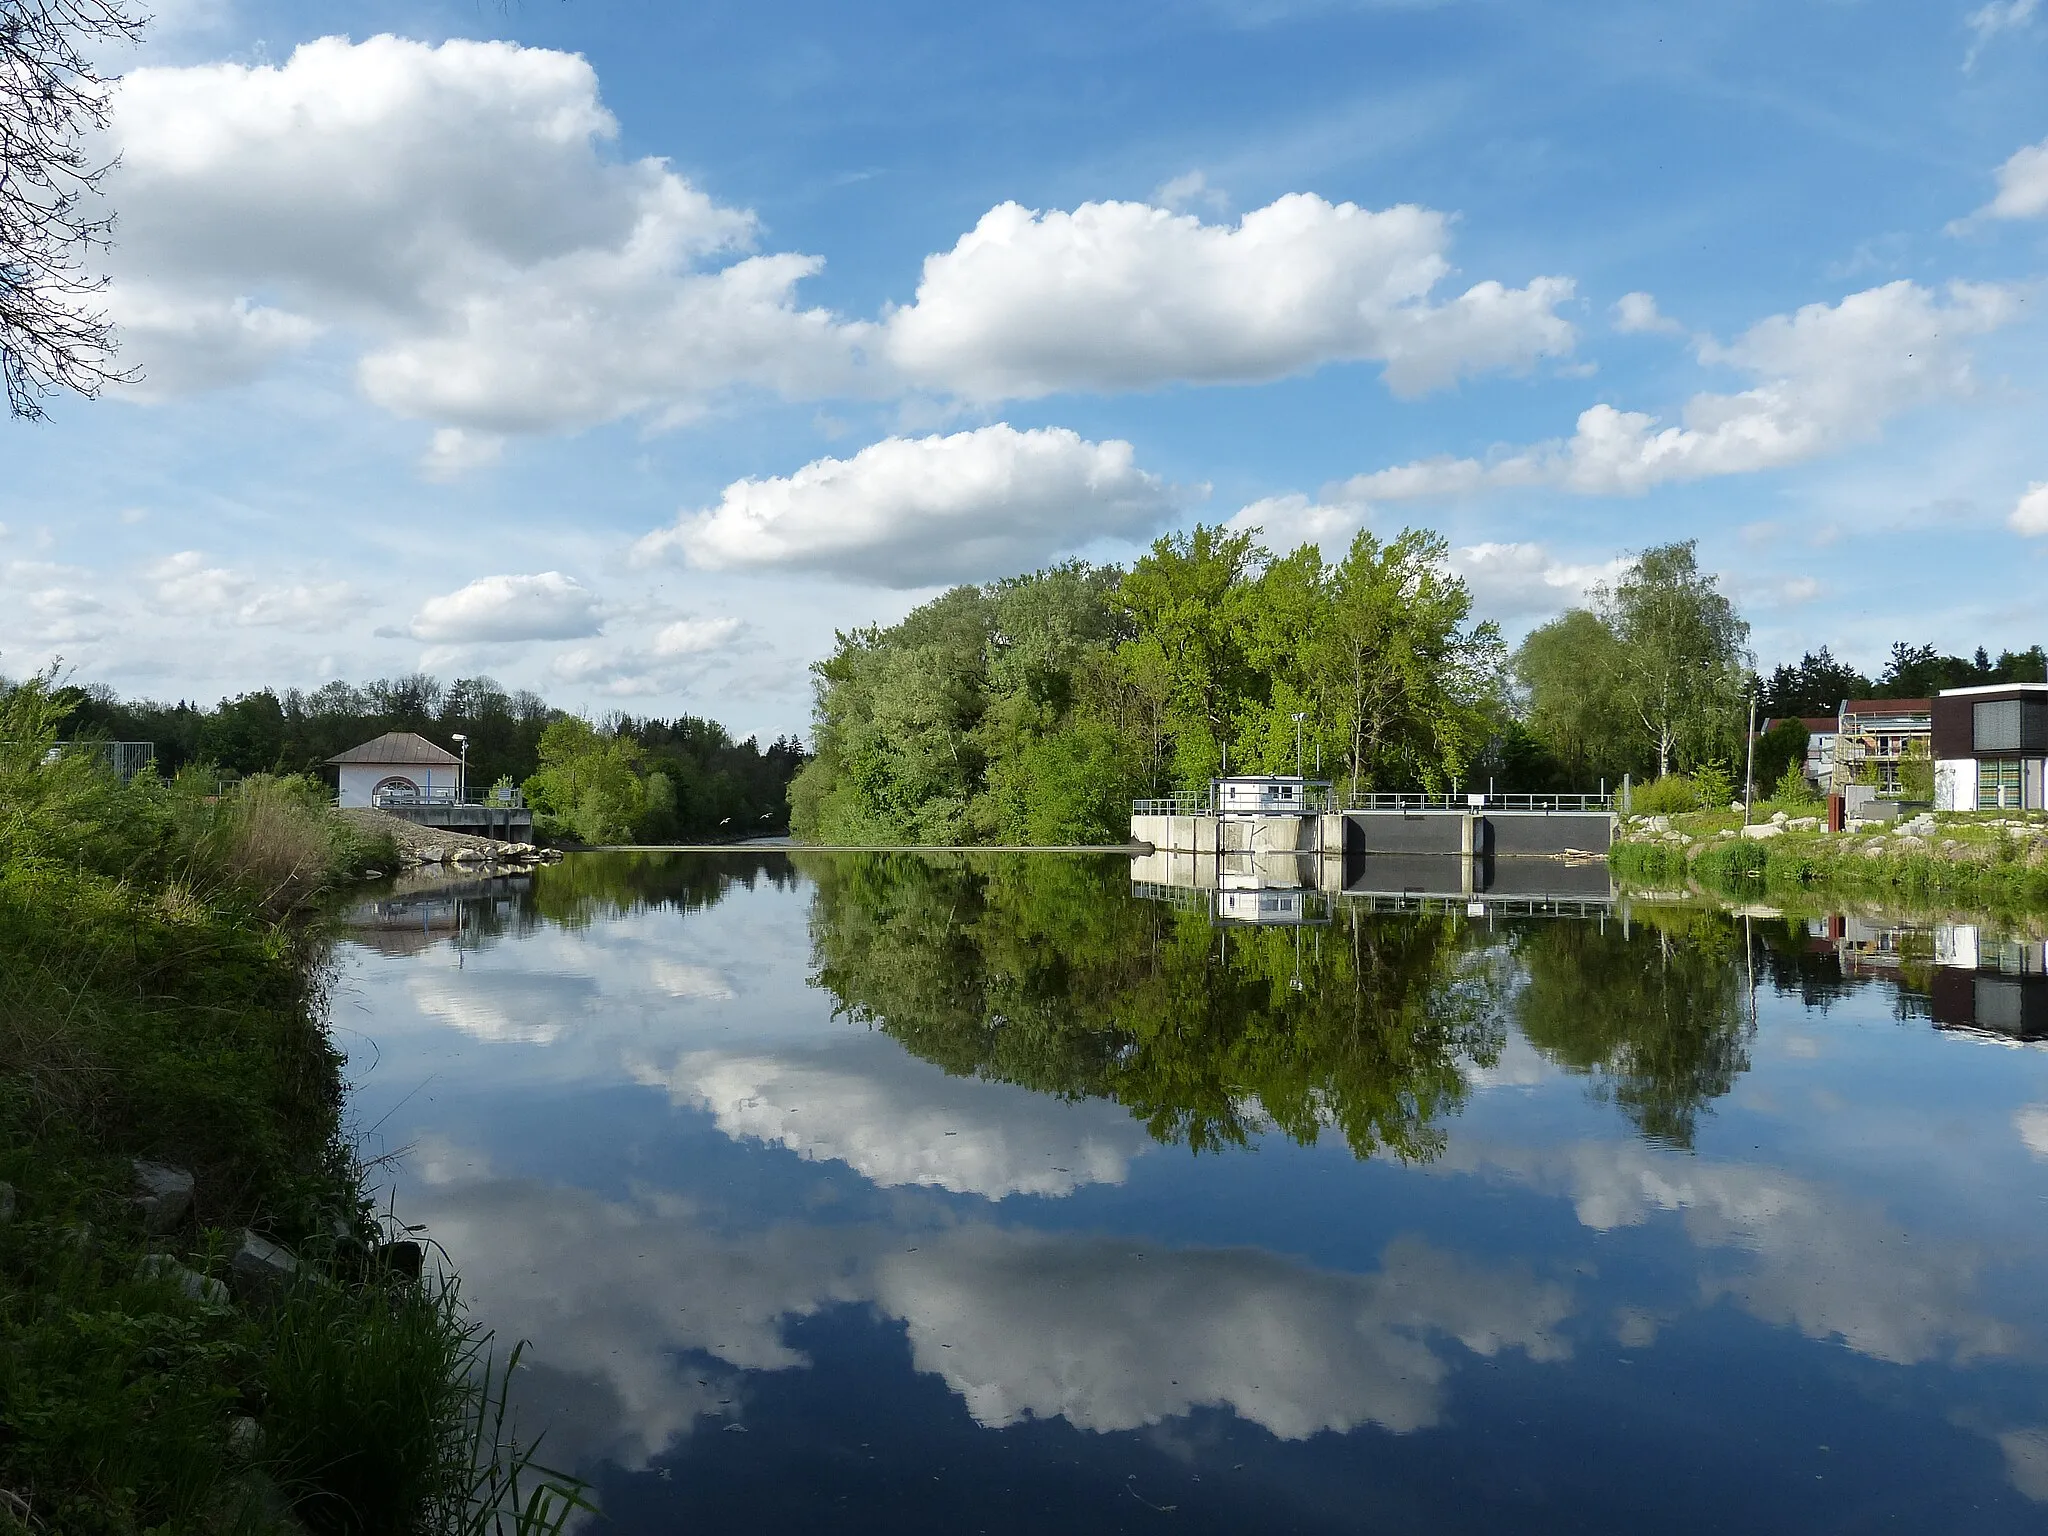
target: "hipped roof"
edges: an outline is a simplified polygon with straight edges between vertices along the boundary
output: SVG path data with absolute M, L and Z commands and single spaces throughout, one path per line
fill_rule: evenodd
M 387 765 L 423 766 L 459 766 L 460 758 L 416 733 L 406 732 L 388 732 L 368 742 L 326 759 L 327 764 L 334 766 Z

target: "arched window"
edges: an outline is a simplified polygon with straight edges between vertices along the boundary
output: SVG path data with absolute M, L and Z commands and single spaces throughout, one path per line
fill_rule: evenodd
M 417 799 L 420 787 L 412 780 L 398 774 L 381 779 L 372 789 L 371 802 L 373 806 L 381 803 L 388 793 L 395 800 Z

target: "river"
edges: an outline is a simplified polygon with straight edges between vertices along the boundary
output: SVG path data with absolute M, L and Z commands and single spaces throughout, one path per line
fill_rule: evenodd
M 1320 900 L 1243 924 L 1219 921 L 1207 893 L 1134 885 L 1124 858 L 738 854 L 577 856 L 528 876 L 381 894 L 355 913 L 332 1008 L 360 1130 L 400 1215 L 446 1248 L 477 1318 L 531 1349 L 518 1389 L 522 1427 L 588 1482 L 618 1532 L 2016 1532 L 2048 1529 L 2048 1009 L 2042 939 L 1971 925 L 1732 912 L 1693 904 Z

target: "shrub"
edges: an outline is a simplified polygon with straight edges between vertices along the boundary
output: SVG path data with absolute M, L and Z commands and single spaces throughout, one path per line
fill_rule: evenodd
M 1780 805 L 1803 805 L 1817 803 L 1820 797 L 1798 763 L 1789 764 L 1771 791 L 1770 798 Z
M 1699 808 L 1716 809 L 1730 805 L 1735 792 L 1733 779 L 1724 766 L 1716 760 L 1697 767 L 1692 777 L 1692 784 Z
M 1692 781 L 1684 775 L 1673 773 L 1633 789 L 1631 799 L 1631 810 L 1636 814 L 1666 814 L 1692 811 L 1700 808 L 1701 801 Z

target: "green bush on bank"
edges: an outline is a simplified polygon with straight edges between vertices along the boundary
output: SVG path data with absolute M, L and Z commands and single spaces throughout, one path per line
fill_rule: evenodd
M 222 796 L 197 776 L 121 782 L 90 753 L 58 746 L 63 710 L 43 677 L 0 697 L 0 1182 L 0 1481 L 14 1526 L 65 1533 L 448 1530 L 496 1518 L 474 1497 L 474 1437 L 485 1407 L 473 1371 L 479 1346 L 447 1286 L 386 1276 L 370 1261 L 380 1237 L 342 1129 L 340 1060 L 324 1029 L 318 900 L 351 870 L 391 852 L 353 837 L 303 781 L 255 779 Z M 308 1278 L 272 1304 L 219 1305 L 142 1266 L 151 1252 L 218 1280 L 244 1227 L 268 1235 L 308 1261 Z M 194 1212 L 171 1233 L 151 1237 L 130 1197 L 133 1159 L 175 1164 L 195 1175 Z M 260 1426 L 261 1444 L 237 1446 L 230 1427 L 240 1417 Z

